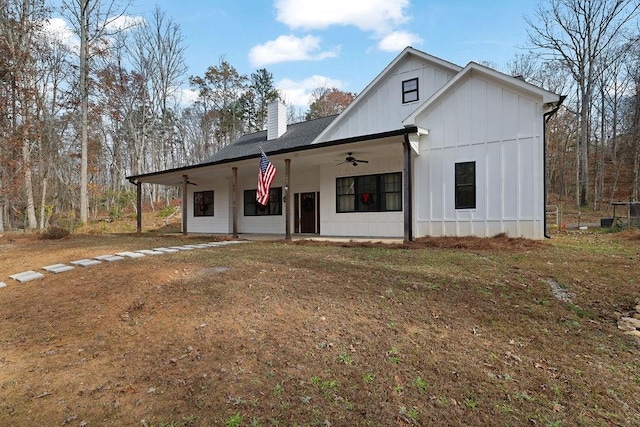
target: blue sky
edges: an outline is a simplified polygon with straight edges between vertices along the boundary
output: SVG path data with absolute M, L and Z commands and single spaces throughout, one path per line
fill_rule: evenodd
M 534 0 L 321 0 L 135 0 L 128 12 L 135 16 L 149 16 L 156 5 L 180 26 L 186 42 L 186 59 L 190 75 L 203 75 L 207 67 L 218 64 L 222 56 L 241 73 L 248 75 L 259 68 L 265 68 L 273 74 L 276 84 L 289 103 L 305 107 L 310 92 L 316 87 L 325 86 L 358 93 L 407 45 L 462 66 L 471 61 L 489 61 L 503 68 L 527 42 L 526 24 L 522 15 L 532 15 Z

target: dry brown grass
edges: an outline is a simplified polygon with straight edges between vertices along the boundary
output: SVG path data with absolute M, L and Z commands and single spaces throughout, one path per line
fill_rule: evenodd
M 640 371 L 638 342 L 616 329 L 616 316 L 632 309 L 639 297 L 640 239 L 635 231 L 615 234 L 566 233 L 550 241 L 536 242 L 499 236 L 493 239 L 423 239 L 411 245 L 302 242 L 257 242 L 100 264 L 21 284 L 8 279 L 10 273 L 107 253 L 197 242 L 203 238 L 113 235 L 76 235 L 60 240 L 39 240 L 25 236 L 0 237 L 0 279 L 9 285 L 0 291 L 0 425 L 147 426 L 275 425 L 486 425 L 597 426 L 640 424 Z M 553 280 L 575 296 L 571 303 L 555 300 L 547 280 Z

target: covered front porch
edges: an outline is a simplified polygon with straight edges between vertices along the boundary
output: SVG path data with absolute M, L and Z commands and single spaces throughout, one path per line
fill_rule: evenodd
M 310 236 L 342 239 L 359 238 L 399 238 L 405 241 L 412 240 L 411 168 L 412 152 L 408 130 L 403 129 L 352 141 L 340 141 L 271 152 L 264 150 L 278 172 L 272 186 L 281 189 L 282 212 L 276 216 L 246 216 L 246 192 L 256 186 L 259 164 L 259 154 L 154 173 L 129 177 L 129 181 L 137 187 L 137 232 L 142 233 L 142 184 L 176 186 L 181 189 L 182 234 L 227 234 L 237 238 L 244 235 L 278 237 L 288 240 Z M 387 216 L 380 223 L 364 228 L 363 221 L 374 221 L 383 215 L 379 213 L 336 213 L 336 177 L 367 175 L 389 171 L 402 172 L 402 210 Z M 194 193 L 210 190 L 215 197 L 215 213 L 210 217 L 194 216 Z M 367 162 L 355 164 L 344 160 L 350 154 Z M 388 229 L 389 217 L 394 217 L 398 227 L 391 233 Z

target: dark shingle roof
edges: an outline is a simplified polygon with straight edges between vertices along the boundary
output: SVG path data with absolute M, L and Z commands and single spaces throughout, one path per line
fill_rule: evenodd
M 335 115 L 318 119 L 292 124 L 287 126 L 287 131 L 278 139 L 267 141 L 267 131 L 262 131 L 247 135 L 241 137 L 231 144 L 223 148 L 205 161 L 205 163 L 210 163 L 239 158 L 247 157 L 259 154 L 261 149 L 267 154 L 274 152 L 286 151 L 309 145 L 335 118 Z

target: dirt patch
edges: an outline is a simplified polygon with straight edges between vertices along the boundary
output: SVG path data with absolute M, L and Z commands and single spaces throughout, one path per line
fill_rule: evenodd
M 0 279 L 9 285 L 0 291 L 0 425 L 66 425 L 75 426 L 132 425 L 160 426 L 393 425 L 640 425 L 640 384 L 638 343 L 618 329 L 614 312 L 625 313 L 635 307 L 640 285 L 635 267 L 640 261 L 639 241 L 611 234 L 588 234 L 538 242 L 500 237 L 493 239 L 425 239 L 410 245 L 263 241 L 124 260 L 70 271 L 22 284 L 7 279 L 9 274 L 50 264 L 111 253 L 210 241 L 203 237 L 74 236 L 60 241 L 0 240 Z M 549 278 L 574 296 L 571 303 L 557 300 L 545 279 Z

